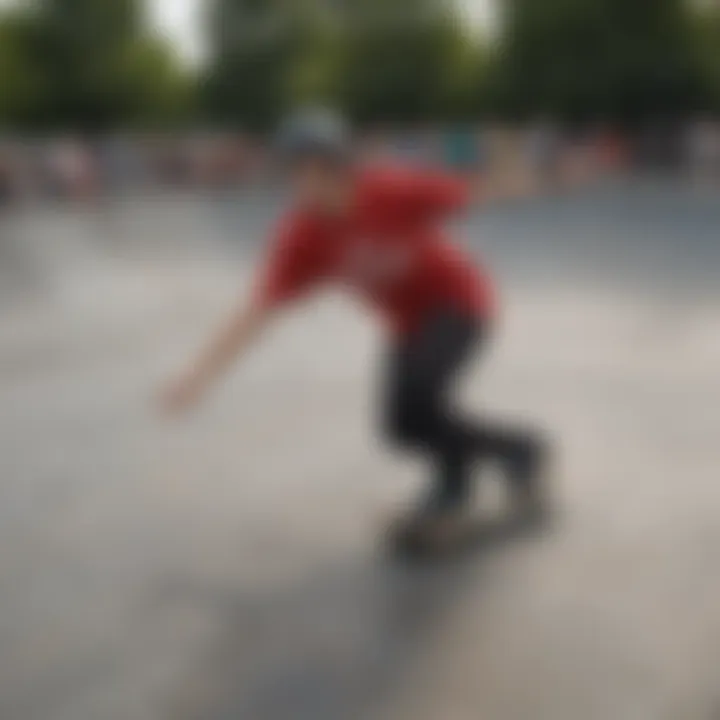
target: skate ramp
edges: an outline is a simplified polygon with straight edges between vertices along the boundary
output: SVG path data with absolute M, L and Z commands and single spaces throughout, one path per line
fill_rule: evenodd
M 0 716 L 5 720 L 286 720 L 488 718 L 711 720 L 718 711 L 720 627 L 716 548 L 720 547 L 717 426 L 720 311 L 717 282 L 720 211 L 715 198 L 655 180 L 501 207 L 463 222 L 465 241 L 494 267 L 504 290 L 503 328 L 493 351 L 471 371 L 462 389 L 465 403 L 478 411 L 539 419 L 551 430 L 559 446 L 558 525 L 547 536 L 496 544 L 464 562 L 438 567 L 405 567 L 386 561 L 378 549 L 379 528 L 418 492 L 424 473 L 414 461 L 388 457 L 375 435 L 374 385 L 380 340 L 372 324 L 353 305 L 332 296 L 291 316 L 223 383 L 194 418 L 171 424 L 155 416 L 150 399 L 159 380 L 184 364 L 247 285 L 279 197 L 163 198 L 127 202 L 105 226 L 86 211 L 37 210 L 17 220 L 30 274 L 39 277 L 37 289 L 13 292 L 0 315 L 0 680 Z M 493 504 L 500 490 L 489 475 L 481 496 Z

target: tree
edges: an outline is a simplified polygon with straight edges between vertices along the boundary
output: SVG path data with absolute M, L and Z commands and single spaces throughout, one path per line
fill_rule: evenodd
M 3 74 L 0 109 L 8 122 L 25 129 L 45 130 L 68 129 L 87 131 L 102 131 L 131 123 L 170 120 L 175 114 L 184 112 L 189 99 L 189 81 L 183 68 L 169 46 L 146 31 L 140 0 L 38 0 L 25 10 L 16 12 L 0 26 L 0 70 Z
M 231 0 L 216 0 L 211 20 L 211 62 L 205 78 L 203 97 L 212 118 L 257 129 L 269 129 L 294 103 L 323 102 L 338 105 L 360 122 L 375 121 L 418 122 L 466 117 L 480 106 L 482 56 L 475 38 L 464 31 L 454 3 L 447 0 Z
M 356 119 L 364 121 L 414 122 L 442 118 L 457 112 L 465 100 L 462 96 L 469 87 L 464 84 L 468 58 L 472 56 L 469 38 L 463 34 L 455 6 L 441 0 L 357 0 L 344 3 L 341 14 L 343 39 L 339 88 L 342 103 Z
M 340 80 L 339 67 L 342 38 L 338 30 L 338 26 L 319 2 L 308 2 L 296 5 L 299 11 L 296 16 L 294 53 L 290 63 L 288 76 L 290 100 L 291 105 L 331 105 L 337 103 Z
M 33 62 L 29 49 L 29 39 L 31 27 L 26 14 L 16 11 L 0 13 L 0 126 L 17 126 L 22 124 L 33 114 L 39 103 L 40 83 L 38 69 Z
M 506 0 L 506 33 L 496 70 L 495 87 L 499 104 L 507 111 L 518 114 L 553 113 L 576 118 L 609 117 L 627 121 L 639 121 L 654 117 L 673 117 L 692 109 L 700 97 L 697 63 L 695 59 L 691 18 L 686 0 L 654 0 L 640 3 L 623 0 L 585 0 L 581 4 L 571 0 Z
M 699 7 L 694 18 L 694 31 L 702 81 L 703 95 L 705 100 L 703 110 L 709 111 L 720 112 L 720 6 L 712 4 L 705 7 Z
M 141 28 L 141 14 L 138 0 L 40 0 L 38 4 L 32 50 L 43 75 L 43 106 L 38 122 L 44 124 L 102 130 L 125 118 L 132 103 L 131 90 L 125 74 L 127 55 Z
M 126 85 L 122 93 L 128 100 L 126 111 L 127 121 L 134 125 L 143 126 L 166 127 L 186 123 L 194 118 L 196 112 L 193 79 L 185 69 L 172 46 L 162 38 L 147 34 L 135 40 L 127 49 L 124 60 L 123 81 Z
M 216 0 L 210 20 L 211 56 L 208 69 L 203 80 L 202 100 L 210 116 L 225 124 L 239 124 L 254 130 L 263 130 L 273 126 L 290 105 L 292 81 L 291 70 L 303 43 L 305 29 L 301 21 L 302 3 L 292 4 L 282 0 Z

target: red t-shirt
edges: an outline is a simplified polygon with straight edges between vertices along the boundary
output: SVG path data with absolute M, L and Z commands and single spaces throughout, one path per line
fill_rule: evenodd
M 487 317 L 493 310 L 493 295 L 488 278 L 464 253 L 447 242 L 440 228 L 440 222 L 467 205 L 469 192 L 465 183 L 447 175 L 407 169 L 375 168 L 361 171 L 355 180 L 355 195 L 352 208 L 343 216 L 322 215 L 307 208 L 294 209 L 284 219 L 259 287 L 259 301 L 267 306 L 276 306 L 290 301 L 327 282 L 339 283 L 349 287 L 378 310 L 398 334 L 410 333 L 432 312 L 440 308 L 450 308 L 479 317 Z

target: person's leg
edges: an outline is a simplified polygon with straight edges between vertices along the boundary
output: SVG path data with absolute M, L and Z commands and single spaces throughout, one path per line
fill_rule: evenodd
M 477 321 L 454 312 L 443 312 L 431 318 L 417 334 L 394 349 L 391 357 L 387 389 L 387 410 L 390 435 L 399 444 L 427 452 L 435 467 L 436 475 L 431 495 L 431 508 L 461 509 L 469 497 L 471 472 L 477 459 L 493 458 L 501 461 L 506 467 L 512 479 L 521 485 L 529 481 L 540 450 L 540 442 L 531 434 L 485 422 L 466 420 L 456 412 L 449 397 L 453 380 L 473 349 L 485 340 L 485 331 Z
M 475 343 L 479 330 L 471 323 L 452 314 L 442 313 L 432 318 L 418 332 L 395 347 L 391 352 L 385 390 L 386 424 L 389 437 L 398 446 L 422 452 L 431 460 L 436 476 L 430 495 L 433 505 L 451 505 L 462 502 L 466 496 L 469 459 L 464 447 L 465 442 L 458 437 L 447 421 L 447 399 L 452 381 Z

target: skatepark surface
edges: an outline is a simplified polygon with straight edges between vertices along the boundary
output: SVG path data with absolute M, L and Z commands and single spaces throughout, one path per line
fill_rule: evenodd
M 151 400 L 158 384 L 183 366 L 247 288 L 279 199 L 261 189 L 210 197 L 127 198 L 93 209 L 44 205 L 4 211 L 0 218 L 0 719 L 12 720 L 716 720 L 720 711 L 720 190 L 692 189 L 670 180 L 644 178 L 494 208 L 459 223 L 461 241 L 493 268 L 502 289 L 504 312 L 495 348 L 470 370 L 461 390 L 464 403 L 476 411 L 529 418 L 546 426 L 557 442 L 557 523 L 543 536 L 507 538 L 456 562 L 407 566 L 384 557 L 379 541 L 384 522 L 411 501 L 425 480 L 417 461 L 387 454 L 377 438 L 374 383 L 383 341 L 370 319 L 343 297 L 318 298 L 283 321 L 191 418 L 170 421 L 158 415 Z M 480 502 L 498 503 L 499 485 L 490 471 L 482 479 Z

